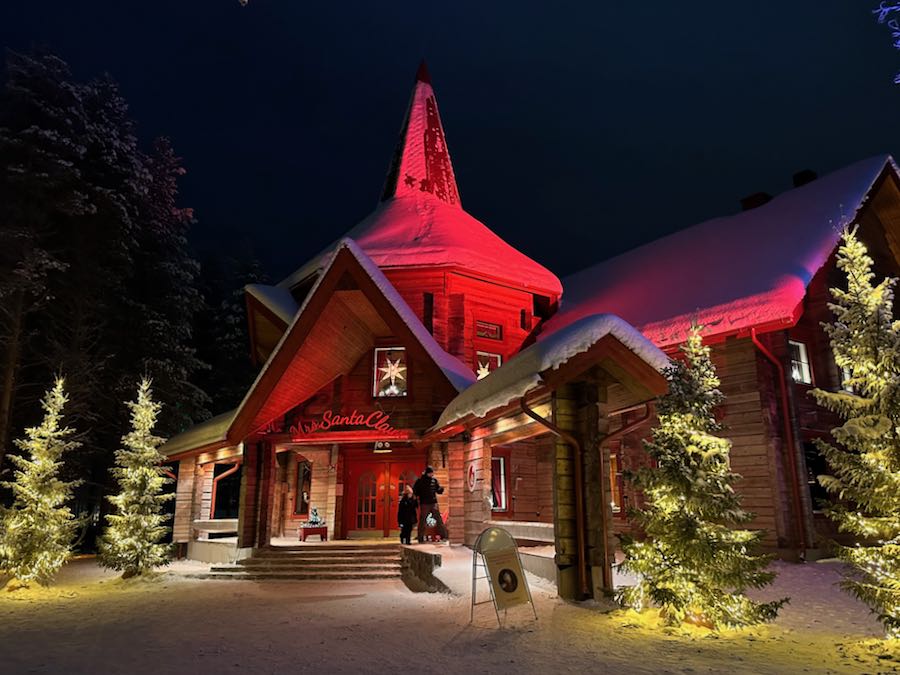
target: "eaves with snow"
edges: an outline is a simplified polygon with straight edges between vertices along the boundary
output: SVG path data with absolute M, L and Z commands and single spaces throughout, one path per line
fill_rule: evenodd
M 585 353 L 604 338 L 611 336 L 657 372 L 661 372 L 670 364 L 670 360 L 659 348 L 633 327 L 619 317 L 607 314 L 582 317 L 582 318 L 531 345 L 517 354 L 499 368 L 461 393 L 445 409 L 434 428 L 439 430 L 465 418 L 480 418 L 495 410 L 502 408 L 536 390 L 544 383 L 543 374 L 559 369 L 579 354 Z

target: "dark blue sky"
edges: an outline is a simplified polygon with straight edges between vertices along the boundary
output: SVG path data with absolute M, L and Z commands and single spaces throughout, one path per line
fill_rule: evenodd
M 0 45 L 17 50 L 44 43 L 68 61 L 80 78 L 108 71 L 120 82 L 143 137 L 170 135 L 189 171 L 183 182 L 184 204 L 194 207 L 199 221 L 194 235 L 202 246 L 252 247 L 277 279 L 354 225 L 375 206 L 419 61 L 425 55 L 430 67 L 465 208 L 514 245 L 562 275 L 708 217 L 736 211 L 740 197 L 759 190 L 777 192 L 789 187 L 792 172 L 808 167 L 823 173 L 869 155 L 900 150 L 896 128 L 900 119 L 900 88 L 891 83 L 900 62 L 887 30 L 869 14 L 876 0 L 762 0 L 752 3 L 646 1 L 597 3 L 497 2 L 302 2 L 294 0 L 217 0 L 91 1 L 9 0 L 0 4 Z

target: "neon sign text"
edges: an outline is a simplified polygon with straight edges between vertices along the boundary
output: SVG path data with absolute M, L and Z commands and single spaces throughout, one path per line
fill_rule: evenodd
M 390 423 L 390 415 L 381 411 L 376 411 L 369 413 L 362 413 L 355 409 L 348 414 L 342 414 L 331 411 L 325 411 L 320 417 L 307 422 L 300 422 L 290 427 L 290 436 L 297 437 L 307 435 L 322 431 L 327 431 L 339 427 L 354 427 L 358 429 L 370 429 L 385 435 L 395 435 L 399 433 Z

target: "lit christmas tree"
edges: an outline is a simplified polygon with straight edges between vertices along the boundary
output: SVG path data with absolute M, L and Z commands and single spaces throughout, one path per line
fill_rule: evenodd
M 739 477 L 729 469 L 730 441 L 713 435 L 722 428 L 714 416 L 714 409 L 724 401 L 708 347 L 703 346 L 699 327 L 694 326 L 683 349 L 685 360 L 673 362 L 666 373 L 670 389 L 658 402 L 659 423 L 645 447 L 656 466 L 643 468 L 629 477 L 644 494 L 647 506 L 633 515 L 646 534 L 645 540 L 622 537 L 625 559 L 620 568 L 639 577 L 637 585 L 618 589 L 619 601 L 640 611 L 653 603 L 670 626 L 686 622 L 715 628 L 741 626 L 772 620 L 787 599 L 757 604 L 744 595 L 745 589 L 764 587 L 776 576 L 766 570 L 771 558 L 751 553 L 763 533 L 732 528 L 753 518 L 741 508 L 740 501 L 732 486 Z
M 833 475 L 819 477 L 819 481 L 834 499 L 826 511 L 841 531 L 854 535 L 861 542 L 855 547 L 837 547 L 837 555 L 852 566 L 842 582 L 843 587 L 868 605 L 879 617 L 889 638 L 900 638 L 900 432 L 900 381 L 900 322 L 893 321 L 894 279 L 886 279 L 873 287 L 872 260 L 854 232 L 845 231 L 836 264 L 847 275 L 847 290 L 832 288 L 834 323 L 824 327 L 830 338 L 836 364 L 843 372 L 846 391 L 834 392 L 815 390 L 813 394 L 819 404 L 839 414 L 845 423 L 832 431 L 837 447 L 821 440 L 817 444 Z
M 107 516 L 108 526 L 100 542 L 100 556 L 101 564 L 112 569 L 123 571 L 124 578 L 147 573 L 157 566 L 169 564 L 171 546 L 159 542 L 168 531 L 164 524 L 167 518 L 163 511 L 163 503 L 174 496 L 161 493 L 168 480 L 160 463 L 165 459 L 157 448 L 164 440 L 152 434 L 161 405 L 153 401 L 150 380 L 144 379 L 138 387 L 137 401 L 127 403 L 131 411 L 132 431 L 123 437 L 123 447 L 116 451 L 117 466 L 112 470 L 120 488 L 120 494 L 109 498 L 118 513 Z
M 42 401 L 45 414 L 40 426 L 27 428 L 25 440 L 17 439 L 14 443 L 24 452 L 22 456 L 10 455 L 9 459 L 15 464 L 14 481 L 3 484 L 11 488 L 15 499 L 12 506 L 0 514 L 0 567 L 6 570 L 19 584 L 26 585 L 31 582 L 47 585 L 70 557 L 72 541 L 79 523 L 66 504 L 76 483 L 63 481 L 59 477 L 63 454 L 80 444 L 69 439 L 74 430 L 62 426 L 63 409 L 67 401 L 63 378 L 57 378 L 54 385 L 45 395 Z

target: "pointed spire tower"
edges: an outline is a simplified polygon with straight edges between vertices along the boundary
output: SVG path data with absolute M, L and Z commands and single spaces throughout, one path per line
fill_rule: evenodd
M 471 275 L 488 278 L 503 285 L 547 297 L 552 304 L 561 296 L 562 288 L 559 279 L 551 272 L 510 245 L 463 209 L 430 76 L 424 62 L 419 67 L 398 143 L 392 158 L 380 201 L 374 211 L 347 233 L 383 271 L 410 269 L 460 269 Z M 327 257 L 324 252 L 279 284 L 290 290 L 321 269 Z
M 447 204 L 455 206 L 460 206 L 459 193 L 429 73 L 424 59 L 418 68 L 414 87 L 407 112 L 401 129 L 399 141 L 390 165 L 381 200 L 421 193 L 429 193 Z

